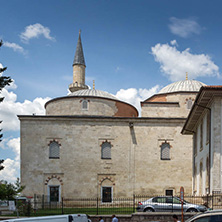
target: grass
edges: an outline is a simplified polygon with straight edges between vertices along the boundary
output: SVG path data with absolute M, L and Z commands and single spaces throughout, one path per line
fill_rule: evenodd
M 123 207 L 121 208 L 99 208 L 97 213 L 97 208 L 63 208 L 63 214 L 76 214 L 81 213 L 91 215 L 103 215 L 122 214 L 132 214 L 133 212 L 133 208 L 131 207 Z M 62 213 L 62 208 L 52 208 L 50 209 L 38 209 L 35 213 L 32 209 L 30 215 L 31 216 L 37 216 L 56 215 L 61 215 Z M 27 213 L 24 215 L 24 213 L 20 213 L 20 216 L 24 216 L 28 216 Z M 16 216 L 16 212 L 12 215 Z

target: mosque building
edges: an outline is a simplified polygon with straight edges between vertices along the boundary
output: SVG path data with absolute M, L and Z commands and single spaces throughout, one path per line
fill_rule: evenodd
M 90 90 L 85 83 L 85 70 L 86 66 L 83 51 L 80 32 L 73 64 L 73 82 L 68 86 L 71 94 L 50 100 L 45 105 L 46 115 L 18 115 L 21 125 L 21 182 L 25 187 L 23 195 L 32 196 L 36 194 L 50 195 L 50 200 L 60 201 L 62 197 L 84 198 L 89 197 L 101 197 L 103 202 L 110 202 L 113 198 L 130 197 L 134 194 L 149 194 L 170 195 L 178 194 L 182 185 L 188 195 L 192 193 L 192 135 L 182 135 L 181 131 L 198 92 L 201 86 L 206 85 L 198 81 L 185 79 L 171 84 L 163 88 L 160 92 L 141 102 L 141 117 L 139 117 L 137 109 L 133 106 L 118 99 L 109 93 L 94 88 Z

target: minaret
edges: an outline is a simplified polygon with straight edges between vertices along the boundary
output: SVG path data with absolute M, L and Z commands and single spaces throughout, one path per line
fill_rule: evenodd
M 69 86 L 69 90 L 72 92 L 76 92 L 75 91 L 84 89 L 88 89 L 88 87 L 89 86 L 85 85 L 85 69 L 86 67 L 85 62 L 82 45 L 81 40 L 81 29 L 79 32 L 79 36 L 76 49 L 75 55 L 73 63 L 73 84 L 72 82 Z

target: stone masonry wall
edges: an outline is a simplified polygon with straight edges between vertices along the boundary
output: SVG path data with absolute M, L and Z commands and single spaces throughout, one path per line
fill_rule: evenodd
M 156 193 L 161 194 L 165 194 L 165 189 L 173 189 L 175 193 L 178 193 L 181 186 L 184 186 L 186 194 L 191 193 L 191 146 L 191 136 L 184 136 L 180 134 L 181 129 L 183 125 L 183 121 L 175 120 L 167 120 L 133 119 L 134 125 L 129 128 L 129 124 L 132 120 L 114 118 L 110 120 L 99 118 L 94 119 L 92 118 L 85 119 L 77 118 L 43 118 L 36 116 L 29 117 L 20 117 L 21 123 L 21 181 L 26 187 L 23 193 L 29 197 L 35 194 L 48 194 L 48 186 L 51 184 L 60 186 L 62 197 L 96 197 L 101 195 L 101 187 L 107 184 L 113 187 L 113 197 L 132 197 L 133 193 L 142 194 Z M 49 143 L 54 140 L 61 144 L 60 149 L 60 159 L 49 159 Z M 165 141 L 169 143 L 171 147 L 170 152 L 170 160 L 160 160 L 160 145 Z M 101 159 L 101 144 L 106 141 L 111 143 L 111 159 Z

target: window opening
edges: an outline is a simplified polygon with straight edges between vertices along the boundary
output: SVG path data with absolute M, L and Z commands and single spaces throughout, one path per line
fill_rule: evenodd
M 105 203 L 111 203 L 112 201 L 112 187 L 102 187 L 102 202 Z
M 208 110 L 207 117 L 207 125 L 206 138 L 206 142 L 209 142 L 210 128 L 210 113 Z
M 173 190 L 166 190 L 165 192 L 166 196 L 173 196 Z
M 163 143 L 161 146 L 161 160 L 170 160 L 170 145 L 167 143 Z
M 60 157 L 60 145 L 55 141 L 54 141 L 50 143 L 49 148 L 49 158 L 52 159 L 59 159 Z
M 51 202 L 59 202 L 59 186 L 49 186 L 50 201 Z
M 104 142 L 103 144 L 102 142 L 101 153 L 101 158 L 104 159 L 111 159 L 111 144 L 108 142 Z
M 187 102 L 187 109 L 191 109 L 192 107 L 193 102 L 192 99 L 188 99 Z
M 84 110 L 88 110 L 88 101 L 87 100 L 83 100 L 82 103 L 82 109 Z
M 203 125 L 201 122 L 200 129 L 200 150 L 204 149 L 203 148 Z

